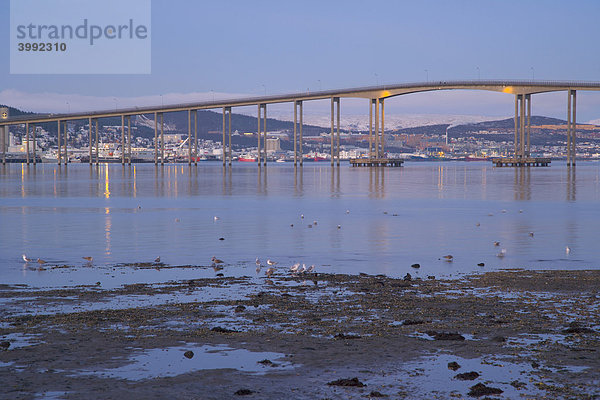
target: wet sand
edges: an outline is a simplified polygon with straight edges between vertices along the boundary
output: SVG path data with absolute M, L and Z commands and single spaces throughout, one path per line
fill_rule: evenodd
M 504 391 L 489 398 L 600 398 L 600 271 L 539 271 L 511 270 L 485 273 L 454 280 L 408 280 L 362 274 L 358 276 L 314 274 L 295 277 L 279 271 L 272 277 L 228 277 L 226 268 L 223 277 L 126 286 L 105 291 L 101 284 L 52 290 L 37 290 L 24 286 L 0 286 L 2 309 L 0 336 L 4 350 L 0 350 L 0 398 L 28 399 L 45 393 L 48 397 L 73 399 L 106 398 L 259 398 L 342 399 L 386 396 L 390 398 L 475 398 L 471 388 L 479 383 Z M 253 359 L 253 373 L 238 369 L 206 369 L 199 348 L 206 345 L 280 354 L 258 365 Z M 172 350 L 184 372 L 174 374 L 168 361 L 155 367 L 140 366 L 137 377 L 130 376 L 127 369 L 142 353 L 153 349 Z M 363 386 L 340 386 L 327 383 L 356 377 Z M 474 380 L 461 380 L 455 375 L 476 371 Z M 118 268 L 157 268 L 154 265 L 119 265 Z M 184 356 L 185 349 L 195 349 L 192 359 Z M 456 361 L 461 367 L 448 368 L 450 361 Z

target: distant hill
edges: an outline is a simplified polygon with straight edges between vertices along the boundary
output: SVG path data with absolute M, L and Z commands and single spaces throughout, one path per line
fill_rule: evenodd
M 9 116 L 32 115 L 36 113 L 31 112 L 26 112 L 10 106 L 0 104 L 0 108 L 2 108 L 7 107 L 9 110 Z

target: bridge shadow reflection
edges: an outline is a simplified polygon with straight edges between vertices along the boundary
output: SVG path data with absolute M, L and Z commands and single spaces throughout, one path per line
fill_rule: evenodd
M 515 200 L 531 200 L 531 167 L 514 167 L 514 196 Z
M 567 166 L 567 188 L 566 197 L 567 201 L 572 201 L 572 202 L 576 201 L 576 166 L 574 165 L 572 166 Z
M 303 168 L 304 167 L 295 165 L 294 168 L 294 192 L 296 196 L 302 196 L 303 194 L 303 177 L 304 173 Z
M 369 167 L 369 196 L 376 198 L 385 198 L 385 168 L 379 167 Z

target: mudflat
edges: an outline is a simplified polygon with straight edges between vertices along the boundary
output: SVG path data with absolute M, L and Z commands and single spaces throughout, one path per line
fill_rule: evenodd
M 271 277 L 228 277 L 225 270 L 213 278 L 127 285 L 114 289 L 103 289 L 100 281 L 97 285 L 44 290 L 21 286 L 0 286 L 2 317 L 0 328 L 0 397 L 13 399 L 44 398 L 86 399 L 95 398 L 177 398 L 212 399 L 245 398 L 275 399 L 432 398 L 540 398 L 591 399 L 600 397 L 600 270 L 558 271 L 509 270 L 483 273 L 452 280 L 406 278 L 397 280 L 383 275 L 275 274 Z M 119 268 L 143 268 L 143 265 L 123 265 Z

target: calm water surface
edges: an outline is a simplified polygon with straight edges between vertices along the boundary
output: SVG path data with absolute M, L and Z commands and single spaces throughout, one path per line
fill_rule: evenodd
M 564 163 L 553 162 L 551 167 L 526 169 L 494 168 L 486 162 L 407 163 L 404 168 L 376 169 L 343 167 L 331 169 L 328 163 L 311 163 L 295 170 L 292 164 L 273 164 L 259 170 L 255 164 L 238 163 L 225 171 L 219 163 L 203 163 L 191 168 L 186 165 L 156 166 L 149 164 L 131 166 L 72 164 L 65 168 L 49 164 L 30 166 L 13 164 L 0 167 L 0 282 L 39 285 L 92 283 L 118 263 L 151 261 L 158 256 L 169 265 L 209 265 L 213 254 L 230 265 L 225 273 L 253 275 L 255 257 L 275 259 L 282 268 L 296 262 L 314 264 L 322 272 L 369 273 L 402 276 L 407 272 L 419 276 L 449 276 L 501 268 L 560 269 L 600 268 L 598 237 L 600 232 L 600 163 L 584 162 L 569 170 Z M 117 272 L 107 278 L 117 283 L 198 277 L 198 270 L 179 270 L 143 271 Z M 36 271 L 20 259 L 23 252 L 32 258 L 40 257 L 52 264 L 73 264 L 77 269 Z M 82 256 L 94 256 L 94 267 L 86 266 Z M 455 257 L 451 263 L 439 259 L 448 253 Z M 409 268 L 412 263 L 420 263 L 420 271 Z M 496 256 L 503 248 L 506 252 L 503 258 Z M 206 274 L 215 275 L 211 268 Z

